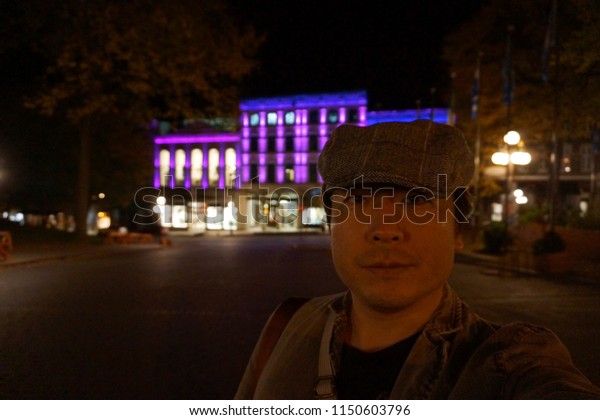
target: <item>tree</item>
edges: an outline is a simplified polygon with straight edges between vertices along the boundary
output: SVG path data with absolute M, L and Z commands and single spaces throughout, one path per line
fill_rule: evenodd
M 590 125 L 596 121 L 600 97 L 600 27 L 596 24 L 600 18 L 600 5 L 595 0 L 557 0 L 557 18 L 555 27 L 550 25 L 551 0 L 534 0 L 525 2 L 518 0 L 489 0 L 475 17 L 446 38 L 445 55 L 456 75 L 455 82 L 456 100 L 459 123 L 470 138 L 475 138 L 475 124 L 470 118 L 471 90 L 477 57 L 481 54 L 481 81 L 479 117 L 482 135 L 482 162 L 489 161 L 492 152 L 497 150 L 507 129 L 517 129 L 530 146 L 542 145 L 551 150 L 551 133 L 554 129 L 559 139 L 590 137 Z M 506 55 L 508 27 L 512 27 L 510 55 L 515 82 L 514 99 L 510 106 L 510 116 L 503 102 L 503 86 L 502 69 Z M 544 43 L 548 34 L 555 37 L 556 43 L 548 52 L 548 82 L 542 81 Z
M 44 114 L 63 116 L 78 127 L 80 143 L 76 217 L 79 234 L 85 235 L 85 219 L 89 198 L 90 152 L 102 122 L 110 121 L 143 129 L 155 118 L 176 120 L 185 117 L 199 117 L 236 114 L 236 85 L 254 66 L 251 56 L 261 41 L 251 28 L 241 28 L 231 17 L 224 2 L 211 0 L 133 0 L 126 2 L 106 0 L 68 0 L 52 5 L 40 0 L 23 3 L 15 2 L 14 7 L 21 13 L 15 13 L 9 27 L 19 27 L 18 35 L 13 35 L 12 45 L 25 48 L 41 57 L 46 66 L 41 75 L 41 88 L 27 98 L 26 104 Z M 31 38 L 30 33 L 38 33 L 39 37 Z M 129 146 L 125 137 L 123 147 Z

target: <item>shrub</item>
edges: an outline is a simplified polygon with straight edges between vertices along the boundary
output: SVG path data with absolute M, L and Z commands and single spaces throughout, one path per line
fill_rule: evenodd
M 499 222 L 492 222 L 484 228 L 483 235 L 484 251 L 493 254 L 500 254 L 505 252 L 507 246 L 512 242 L 512 238 L 505 225 Z
M 552 230 L 546 233 L 545 233 L 543 237 L 533 242 L 533 251 L 534 255 L 540 255 L 552 253 L 557 253 L 565 250 L 566 246 L 565 242 L 559 234 Z

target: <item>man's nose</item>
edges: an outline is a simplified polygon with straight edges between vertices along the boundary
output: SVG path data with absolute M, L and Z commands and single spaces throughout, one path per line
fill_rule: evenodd
M 381 208 L 375 209 L 371 212 L 371 225 L 368 231 L 368 240 L 372 242 L 383 243 L 399 243 L 408 239 L 408 233 L 406 230 L 405 221 L 403 221 L 403 205 L 395 206 L 393 200 L 385 200 Z

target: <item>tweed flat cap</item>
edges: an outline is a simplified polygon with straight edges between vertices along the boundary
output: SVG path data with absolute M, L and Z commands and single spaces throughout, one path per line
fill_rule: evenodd
M 437 195 L 445 198 L 457 188 L 467 187 L 472 180 L 474 169 L 474 160 L 462 132 L 451 126 L 424 120 L 419 120 L 409 123 L 392 122 L 363 127 L 349 125 L 341 125 L 335 129 L 319 157 L 318 168 L 324 183 L 324 190 L 335 187 L 347 188 L 353 186 L 362 179 L 363 184 L 391 184 L 409 188 L 427 188 Z M 438 180 L 445 178 L 446 185 L 440 185 L 438 190 Z

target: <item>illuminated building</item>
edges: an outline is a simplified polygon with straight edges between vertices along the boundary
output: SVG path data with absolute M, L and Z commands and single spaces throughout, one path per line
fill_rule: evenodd
M 448 109 L 436 109 L 369 112 L 366 91 L 347 92 L 248 99 L 240 101 L 239 131 L 235 133 L 219 133 L 203 131 L 198 133 L 180 133 L 157 135 L 154 139 L 154 185 L 164 197 L 158 205 L 163 226 L 198 230 L 211 229 L 220 230 L 254 229 L 261 230 L 270 229 L 285 230 L 322 226 L 323 211 L 320 199 L 321 180 L 317 170 L 318 156 L 333 129 L 341 124 L 367 125 L 387 121 L 411 121 L 421 118 L 433 119 L 438 122 L 448 123 Z

